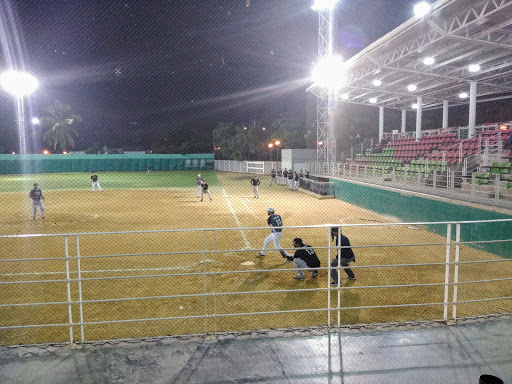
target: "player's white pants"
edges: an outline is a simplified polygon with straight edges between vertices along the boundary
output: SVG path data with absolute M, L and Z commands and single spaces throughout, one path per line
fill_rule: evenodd
M 258 186 L 256 185 L 255 187 L 253 184 L 253 190 L 254 196 L 255 198 L 259 198 L 258 190 Z
M 303 269 L 307 269 L 311 271 L 312 272 L 316 271 L 315 269 L 311 269 L 304 260 L 303 260 L 299 258 L 294 258 L 293 263 L 296 270 L 297 277 L 304 278 L 304 274 L 302 270 Z
M 281 175 L 278 179 L 278 185 L 284 185 L 284 180 L 282 176 Z
M 39 205 L 41 217 L 43 218 L 45 217 L 44 212 L 44 207 L 42 201 L 40 201 L 32 200 L 33 214 L 33 220 L 35 220 L 37 211 L 37 208 Z
M 148 175 L 152 173 L 152 170 L 148 170 L 147 172 L 147 176 Z
M 294 181 L 293 188 L 295 190 L 299 189 L 298 188 L 298 181 Z
M 212 201 L 211 194 L 210 196 L 210 192 L 209 190 L 203 191 L 205 190 L 201 190 L 201 201 L 203 201 L 203 197 L 204 193 L 206 193 L 210 199 L 210 201 Z
M 263 255 L 265 255 L 267 249 L 270 242 L 272 241 L 274 244 L 274 248 L 278 250 L 284 258 L 284 256 L 291 256 L 291 254 L 290 254 L 281 248 L 280 243 L 280 239 L 282 235 L 282 232 L 273 232 L 267 236 L 264 241 L 263 249 L 261 253 Z
M 101 190 L 102 192 L 102 189 L 99 183 L 100 182 L 93 182 L 92 185 L 92 192 L 96 191 L 95 190 L 96 185 L 97 186 L 100 192 Z
M 288 183 L 289 189 L 293 189 L 293 179 L 288 179 Z
M 201 185 L 197 185 L 197 195 L 198 197 L 202 195 L 202 189 Z
M 271 187 L 273 182 L 275 185 L 279 185 L 277 183 L 276 177 L 271 177 L 270 185 Z

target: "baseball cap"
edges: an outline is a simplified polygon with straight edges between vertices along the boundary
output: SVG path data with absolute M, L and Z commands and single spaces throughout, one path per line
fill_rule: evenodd
M 34 183 L 33 185 L 34 187 L 39 185 L 37 184 L 39 183 Z
M 265 210 L 268 212 L 275 212 L 274 208 L 270 207 Z

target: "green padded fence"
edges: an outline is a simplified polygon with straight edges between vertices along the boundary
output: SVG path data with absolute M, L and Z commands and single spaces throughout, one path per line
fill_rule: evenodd
M 360 184 L 330 179 L 334 184 L 334 196 L 339 199 L 376 212 L 381 214 L 399 218 L 403 222 L 432 222 L 489 220 L 502 219 L 510 219 L 512 216 L 499 213 L 431 199 L 384 189 L 376 188 Z M 510 222 L 492 223 L 465 224 L 461 228 L 461 241 L 480 241 L 512 238 L 512 226 Z M 511 245 L 509 241 L 500 243 L 481 243 L 473 246 L 475 247 L 505 258 L 512 258 Z M 446 237 L 446 227 L 432 224 L 427 229 Z M 452 229 L 454 238 L 456 229 Z
M 214 154 L 190 154 L 186 155 L 172 154 L 112 154 L 92 155 L 84 154 L 52 155 L 31 155 L 0 155 L 0 174 L 22 174 L 45 173 L 93 172 L 102 172 L 145 171 L 150 164 L 154 171 L 191 170 L 205 170 L 214 168 Z

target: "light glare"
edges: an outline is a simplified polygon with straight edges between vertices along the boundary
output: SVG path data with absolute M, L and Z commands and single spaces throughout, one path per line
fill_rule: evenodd
M 418 109 L 418 105 L 419 104 L 415 103 L 413 104 L 412 105 L 413 110 L 414 109 Z
M 369 102 L 373 104 L 377 103 L 377 98 L 373 97 L 369 99 Z
M 423 61 L 424 64 L 427 65 L 433 65 L 435 62 L 435 58 L 431 57 L 426 57 Z
M 429 4 L 425 2 L 423 2 L 416 4 L 414 7 L 414 13 L 416 17 L 421 17 L 419 18 L 426 16 L 430 11 L 430 6 Z
M 315 0 L 311 8 L 315 11 L 332 10 L 336 5 L 338 1 L 339 0 Z
M 476 64 L 473 64 L 469 66 L 468 69 L 471 72 L 476 72 L 480 71 L 481 68 L 480 65 Z
M 415 91 L 417 88 L 417 86 L 413 84 L 409 85 L 408 85 L 407 89 L 411 92 Z
M 332 55 L 324 58 L 316 64 L 313 70 L 312 77 L 314 82 L 320 86 L 331 89 L 336 89 L 340 87 L 345 80 L 346 68 L 342 59 L 341 56 Z
M 341 95 L 341 99 L 344 100 L 348 100 L 349 96 L 347 93 L 345 93 Z
M 16 97 L 22 97 L 27 96 L 34 92 L 37 88 L 39 84 L 37 79 L 33 76 L 27 73 L 14 71 L 8 71 L 1 74 L 0 77 L 0 83 L 5 90 Z
M 468 97 L 468 94 L 465 92 L 463 92 L 459 94 L 459 98 L 464 99 Z
M 373 81 L 373 85 L 377 87 L 379 87 L 382 83 L 382 81 L 378 79 L 374 79 Z

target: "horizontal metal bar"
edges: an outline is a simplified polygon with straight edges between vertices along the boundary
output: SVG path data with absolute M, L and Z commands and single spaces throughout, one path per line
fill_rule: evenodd
M 156 233 L 190 232 L 202 232 L 229 231 L 252 230 L 268 230 L 268 227 L 240 227 L 238 228 L 200 228 L 178 229 L 135 231 L 95 232 L 88 232 L 84 233 L 78 232 L 74 233 L 52 234 L 33 234 L 11 235 L 0 235 L 0 238 L 27 238 L 50 237 L 77 236 L 109 235 L 118 234 L 133 234 Z M 512 219 L 497 219 L 493 220 L 456 221 L 428 222 L 391 223 L 345 224 L 338 223 L 334 224 L 309 225 L 301 226 L 286 226 L 278 227 L 283 229 L 306 228 L 320 228 L 341 227 L 341 228 L 352 227 L 390 226 L 425 225 L 436 225 L 459 224 L 474 224 L 492 222 L 512 222 Z

